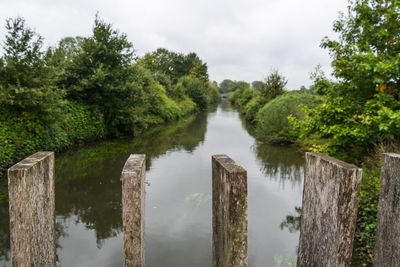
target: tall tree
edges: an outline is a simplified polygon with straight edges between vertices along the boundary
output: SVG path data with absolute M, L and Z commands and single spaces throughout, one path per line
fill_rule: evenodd
M 351 155 L 350 160 L 355 160 L 357 155 L 362 155 L 369 146 L 373 143 L 400 138 L 400 104 L 399 100 L 400 84 L 400 15 L 400 0 L 357 0 L 350 2 L 347 15 L 343 15 L 335 22 L 333 30 L 339 34 L 339 40 L 324 39 L 321 46 L 329 50 L 332 58 L 333 75 L 337 78 L 338 82 L 331 82 L 320 75 L 315 76 L 315 82 L 314 87 L 316 92 L 324 96 L 326 102 L 310 112 L 310 119 L 301 126 L 309 133 L 316 133 L 330 140 L 326 148 L 327 152 L 340 156 Z
M 62 103 L 63 92 L 55 88 L 43 56 L 42 45 L 42 37 L 25 25 L 25 19 L 18 17 L 14 19 L 10 18 L 6 20 L 6 28 L 7 32 L 5 41 L 3 46 L 4 53 L 0 61 L 0 107 L 4 109 L 8 113 L 20 113 L 26 111 L 31 114 L 35 114 L 42 120 L 54 120 Z
M 42 42 L 42 37 L 25 25 L 25 21 L 21 16 L 14 19 L 10 18 L 6 20 L 6 28 L 7 32 L 5 41 L 3 47 L 4 48 L 3 61 L 5 66 L 3 69 L 3 78 L 0 82 L 3 86 L 16 85 L 23 87 L 38 87 L 43 82 L 41 78 L 43 75 L 44 62 L 42 58 L 43 54 L 41 50 L 43 41 Z
M 265 84 L 260 88 L 259 89 L 259 93 L 260 91 L 262 97 L 266 99 L 268 101 L 273 99 L 279 95 L 283 94 L 287 82 L 286 78 L 281 75 L 277 70 L 273 70 L 267 77 L 265 80 Z
M 112 28 L 112 25 L 105 22 L 96 15 L 93 30 L 93 35 L 80 41 L 80 49 L 72 54 L 72 59 L 66 67 L 65 74 L 60 84 L 66 88 L 68 98 L 79 101 L 97 108 L 104 114 L 105 122 L 108 129 L 114 131 L 111 134 L 117 135 L 124 126 L 126 121 L 130 121 L 128 110 L 135 90 L 132 86 L 131 64 L 135 56 L 133 45 L 127 40 L 127 36 Z

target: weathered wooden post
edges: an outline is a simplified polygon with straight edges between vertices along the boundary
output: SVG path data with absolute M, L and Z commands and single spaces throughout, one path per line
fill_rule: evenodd
M 226 155 L 212 155 L 212 194 L 213 216 L 213 267 L 247 267 L 248 263 L 247 218 L 247 173 L 245 169 L 238 165 Z
M 350 266 L 355 228 L 362 173 L 362 169 L 355 166 L 338 160 L 319 153 L 306 153 L 306 163 L 304 184 L 302 206 L 302 212 L 297 267 L 308 266 Z
M 379 201 L 377 230 L 375 252 L 375 266 L 400 266 L 400 155 L 392 153 L 383 154 L 381 174 L 381 185 Z
M 55 191 L 53 174 L 54 172 L 54 152 L 37 152 L 13 166 L 8 171 L 9 208 L 10 228 L 11 262 L 13 266 L 39 267 L 44 266 L 56 266 L 55 229 Z
M 144 227 L 145 195 L 145 155 L 139 154 L 130 155 L 124 166 L 121 177 L 122 183 L 122 206 L 123 216 L 124 264 L 125 267 L 139 267 L 144 266 L 145 260 Z

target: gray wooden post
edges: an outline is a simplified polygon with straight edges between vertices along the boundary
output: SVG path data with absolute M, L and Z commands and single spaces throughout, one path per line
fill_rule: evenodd
M 54 152 L 37 152 L 8 169 L 9 210 L 10 222 L 10 234 L 11 260 L 12 266 L 34 267 L 49 266 L 56 266 L 55 231 L 55 201 L 54 180 L 53 176 L 54 170 Z
M 212 155 L 212 195 L 213 215 L 212 219 L 213 229 L 213 267 L 247 267 L 248 263 L 247 218 L 247 173 L 245 169 L 238 165 L 226 155 Z
M 302 212 L 297 267 L 307 266 L 350 266 L 352 253 L 353 242 L 362 174 L 362 169 L 355 166 L 338 160 L 319 153 L 306 153 L 306 163 L 304 184 L 302 206 Z
M 375 266 L 400 266 L 400 155 L 392 153 L 383 154 L 381 174 L 381 185 L 378 212 L 378 220 L 375 251 Z
M 134 155 L 130 155 L 124 166 L 121 177 L 122 183 L 122 200 L 123 222 L 124 257 L 124 267 L 139 267 L 144 266 L 145 261 L 144 226 L 145 198 L 145 155 L 140 155 L 136 154 Z

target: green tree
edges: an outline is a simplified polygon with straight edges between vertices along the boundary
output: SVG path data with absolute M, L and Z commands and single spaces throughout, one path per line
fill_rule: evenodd
M 65 72 L 65 69 L 68 65 L 73 59 L 73 57 L 77 55 L 80 51 L 81 45 L 83 38 L 78 36 L 76 37 L 66 37 L 60 40 L 57 46 L 48 48 L 46 52 L 45 59 L 47 65 L 49 69 L 49 75 L 53 78 L 51 78 L 59 88 L 64 86 L 58 82 L 63 79 L 62 78 Z
M 261 89 L 265 86 L 264 82 L 260 81 L 253 81 L 251 85 L 254 90 L 258 91 L 263 90 Z
M 10 18 L 6 20 L 6 28 L 7 32 L 4 47 L 4 53 L 0 61 L 0 101 L 3 112 L 16 113 L 20 113 L 25 111 L 36 114 L 43 120 L 54 120 L 57 116 L 59 107 L 62 104 L 63 92 L 55 88 L 49 74 L 49 70 L 43 58 L 42 45 L 42 37 L 25 25 L 25 19 L 18 17 L 14 19 Z
M 399 19 L 400 7 L 400 2 L 393 0 L 358 0 L 350 2 L 347 16 L 342 15 L 335 23 L 333 30 L 339 34 L 339 40 L 324 39 L 321 46 L 329 50 L 332 58 L 333 74 L 339 82 L 331 82 L 320 75 L 315 77 L 314 90 L 325 97 L 325 102 L 315 109 L 310 111 L 308 120 L 298 124 L 307 134 L 316 133 L 330 141 L 322 149 L 329 153 L 348 160 L 355 161 L 360 160 L 368 148 L 374 143 L 400 138 L 400 104 L 399 100 L 400 80 L 400 62 L 399 58 L 400 50 L 400 23 Z
M 203 109 L 209 104 L 211 100 L 210 91 L 207 85 L 201 80 L 195 77 L 189 75 L 183 77 L 179 79 L 177 86 L 185 89 L 181 89 L 181 90 L 185 90 L 188 95 L 193 101 L 197 106 L 198 108 Z
M 206 84 L 209 80 L 207 64 L 202 62 L 202 61 L 198 56 L 197 54 L 192 52 L 185 56 L 184 60 L 184 64 L 189 71 L 189 75 L 190 75 L 201 80 Z
M 73 52 L 71 58 L 66 67 L 64 75 L 60 83 L 67 91 L 67 97 L 92 106 L 99 110 L 103 114 L 107 128 L 111 135 L 116 135 L 126 132 L 132 132 L 132 120 L 130 110 L 136 90 L 132 84 L 133 77 L 130 66 L 133 61 L 135 56 L 133 46 L 127 39 L 126 35 L 120 33 L 112 28 L 112 25 L 105 22 L 96 15 L 92 36 L 79 40 L 80 45 L 80 49 L 72 49 Z
M 3 86 L 17 85 L 21 87 L 37 87 L 41 85 L 45 71 L 44 70 L 43 52 L 41 50 L 43 41 L 41 36 L 36 33 L 25 25 L 25 19 L 18 17 L 14 19 L 10 18 L 6 20 L 6 31 L 7 29 L 6 39 L 3 46 L 4 52 L 2 60 L 5 66 L 2 70 L 2 79 L 0 82 Z
M 176 84 L 181 77 L 188 75 L 190 75 L 203 81 L 204 82 L 208 82 L 208 69 L 206 64 L 200 59 L 196 53 L 190 53 L 186 55 L 168 50 L 164 48 L 158 48 L 157 50 L 151 53 L 147 53 L 144 57 L 139 60 L 140 64 L 143 64 L 145 68 L 149 69 L 156 75 L 155 77 L 164 75 L 168 76 L 172 84 Z
M 287 83 L 287 82 L 286 78 L 281 75 L 277 70 L 273 70 L 267 77 L 265 80 L 265 84 L 259 88 L 259 91 L 261 95 L 266 101 L 267 102 L 284 93 L 285 87 Z
M 222 81 L 219 85 L 219 92 L 222 94 L 228 93 L 228 90 L 233 82 L 232 80 L 226 79 Z

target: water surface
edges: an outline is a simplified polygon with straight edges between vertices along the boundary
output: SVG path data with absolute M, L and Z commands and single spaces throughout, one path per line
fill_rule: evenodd
M 192 116 L 177 122 L 152 129 L 139 137 L 101 142 L 56 155 L 56 199 L 57 253 L 60 266 L 122 266 L 123 259 L 122 250 L 121 188 L 120 175 L 123 166 L 130 153 L 142 153 L 147 155 L 145 236 L 146 242 L 146 266 L 178 267 L 182 266 L 197 267 L 211 266 L 212 259 L 211 162 L 211 154 L 227 154 L 248 171 L 249 241 L 249 266 L 289 266 L 290 262 L 295 261 L 296 247 L 298 243 L 298 220 L 295 208 L 301 205 L 303 168 L 304 158 L 292 148 L 271 146 L 257 142 L 246 130 L 246 126 L 235 111 L 226 103 L 222 103 L 216 110 Z M 10 266 L 8 260 L 9 254 L 8 207 L 4 202 L 0 207 L 0 266 Z

